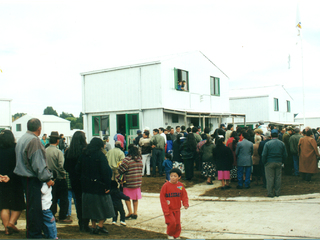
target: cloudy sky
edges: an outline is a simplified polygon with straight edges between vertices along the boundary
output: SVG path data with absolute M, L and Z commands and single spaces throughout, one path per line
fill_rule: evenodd
M 19 112 L 42 114 L 46 106 L 52 106 L 59 114 L 64 111 L 78 116 L 82 108 L 81 85 L 81 72 L 106 68 L 121 65 L 129 61 L 135 61 L 175 53 L 200 50 L 230 77 L 230 88 L 264 86 L 275 84 L 283 84 L 295 101 L 293 109 L 296 113 L 302 111 L 301 47 L 296 28 L 297 1 L 253 1 L 233 0 L 218 1 L 210 0 L 184 1 L 176 0 L 94 1 L 17 1 L 13 0 L 7 1 L 0 0 L 0 70 L 1 98 L 12 98 L 12 114 Z M 319 103 L 320 82 L 318 71 L 320 60 L 320 0 L 303 0 L 299 7 L 302 26 L 303 76 L 305 83 L 306 111 L 320 110 Z

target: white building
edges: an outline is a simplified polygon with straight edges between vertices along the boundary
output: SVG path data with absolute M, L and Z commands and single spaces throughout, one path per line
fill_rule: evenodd
M 11 99 L 0 99 L 0 113 L 1 111 L 0 118 L 0 130 L 5 129 L 11 129 L 12 125 L 11 105 Z
M 306 127 L 308 126 L 312 128 L 315 128 L 320 127 L 320 113 L 318 112 L 306 112 L 305 115 L 305 126 L 302 127 Z M 295 118 L 295 123 L 299 124 L 304 125 L 304 117 L 303 113 L 299 113 Z
M 136 130 L 149 127 L 152 133 L 153 128 L 165 127 L 169 125 L 172 127 L 184 125 L 188 127 L 192 125 L 197 126 L 209 126 L 215 128 L 228 117 L 234 116 L 229 110 L 229 89 L 228 76 L 224 73 L 210 60 L 202 52 L 196 51 L 163 57 L 156 60 L 143 63 L 82 73 L 82 84 L 83 92 L 82 96 L 84 119 L 84 129 L 88 139 L 100 135 L 110 135 L 111 144 L 113 144 L 112 138 L 119 130 L 127 134 L 128 140 L 136 137 Z M 184 84 L 184 88 L 180 89 L 179 84 Z
M 60 135 L 62 132 L 67 139 L 71 137 L 70 122 L 71 121 L 52 115 L 32 115 L 26 114 L 13 122 L 13 124 L 12 131 L 17 141 L 22 135 L 26 134 L 27 128 L 27 123 L 30 119 L 34 118 L 38 118 L 41 122 L 42 129 L 40 137 L 44 134 L 45 134 L 49 137 L 52 131 L 58 131 Z
M 264 120 L 264 124 L 272 123 L 277 125 L 294 124 L 294 114 L 292 108 L 293 104 L 293 100 L 292 98 L 282 85 L 273 85 L 275 86 L 256 87 L 250 88 L 232 89 L 229 94 L 230 100 L 230 111 L 237 113 L 244 113 L 246 116 L 246 125 L 254 128 L 257 123 L 261 120 Z M 238 125 L 242 125 L 242 122 L 238 121 L 239 122 L 234 122 Z

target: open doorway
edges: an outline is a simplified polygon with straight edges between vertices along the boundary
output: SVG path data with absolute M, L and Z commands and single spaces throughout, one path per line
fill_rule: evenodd
M 194 127 L 198 127 L 200 125 L 199 118 L 190 118 L 191 125 L 192 124 Z
M 117 132 L 119 132 L 119 130 L 121 134 L 125 136 L 126 132 L 126 127 L 125 114 L 118 114 L 117 117 Z
M 136 137 L 136 132 L 138 128 L 139 130 L 139 114 L 117 114 L 117 133 L 119 130 L 121 134 L 125 136 L 126 142 L 127 142 L 126 147 L 130 144 L 133 143 L 134 138 Z

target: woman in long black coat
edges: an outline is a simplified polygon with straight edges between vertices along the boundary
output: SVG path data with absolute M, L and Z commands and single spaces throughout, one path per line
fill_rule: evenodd
M 0 133 L 0 204 L 1 216 L 2 222 L 5 228 L 5 234 L 7 235 L 20 231 L 14 226 L 25 206 L 23 190 L 21 179 L 19 176 L 13 173 L 14 169 L 16 165 L 15 142 L 14 136 L 10 130 L 2 130 Z
M 181 137 L 183 136 L 180 134 L 178 134 L 176 139 L 173 143 L 173 148 L 172 146 L 173 154 L 173 161 L 176 162 L 182 162 L 181 156 L 180 153 Z
M 196 155 L 196 149 L 197 143 L 193 133 L 189 133 L 187 136 L 187 138 L 180 147 L 181 153 L 185 168 L 185 174 L 186 180 L 190 180 L 193 178 L 194 174 L 194 162 Z
M 107 229 L 102 225 L 107 218 L 111 218 L 115 216 L 112 200 L 110 195 L 112 171 L 109 165 L 106 157 L 102 152 L 104 145 L 103 141 L 99 138 L 93 138 L 88 146 L 80 157 L 76 167 L 76 172 L 81 175 L 82 199 L 83 202 L 82 207 L 82 214 L 84 219 L 91 219 L 92 223 L 92 234 L 108 233 Z
M 216 169 L 218 172 L 218 180 L 221 180 L 222 184 L 222 190 L 227 189 L 232 187 L 229 186 L 230 178 L 230 171 L 232 168 L 233 160 L 234 160 L 232 151 L 229 147 L 225 146 L 225 140 L 224 136 L 220 135 L 219 134 L 216 140 L 216 148 L 213 149 L 213 154 L 216 164 Z
M 84 132 L 80 131 L 76 131 L 73 136 L 71 141 L 70 146 L 65 152 L 65 156 L 64 169 L 69 173 L 69 177 L 71 182 L 71 187 L 75 194 L 76 204 L 75 204 L 78 221 L 80 231 L 90 231 L 89 225 L 89 219 L 83 219 L 82 214 L 82 193 L 80 177 L 76 172 L 76 166 L 79 158 L 83 152 L 83 151 L 87 146 L 86 138 Z

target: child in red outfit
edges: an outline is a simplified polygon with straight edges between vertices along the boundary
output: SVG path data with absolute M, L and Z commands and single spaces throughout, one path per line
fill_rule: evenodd
M 166 182 L 163 186 L 160 193 L 160 200 L 162 209 L 164 213 L 165 218 L 165 222 L 167 225 L 167 234 L 172 237 L 177 238 L 180 236 L 181 230 L 180 216 L 181 200 L 186 210 L 189 206 L 188 201 L 188 196 L 183 184 L 178 181 L 181 177 L 181 172 L 178 168 L 174 168 L 170 170 L 170 181 Z

